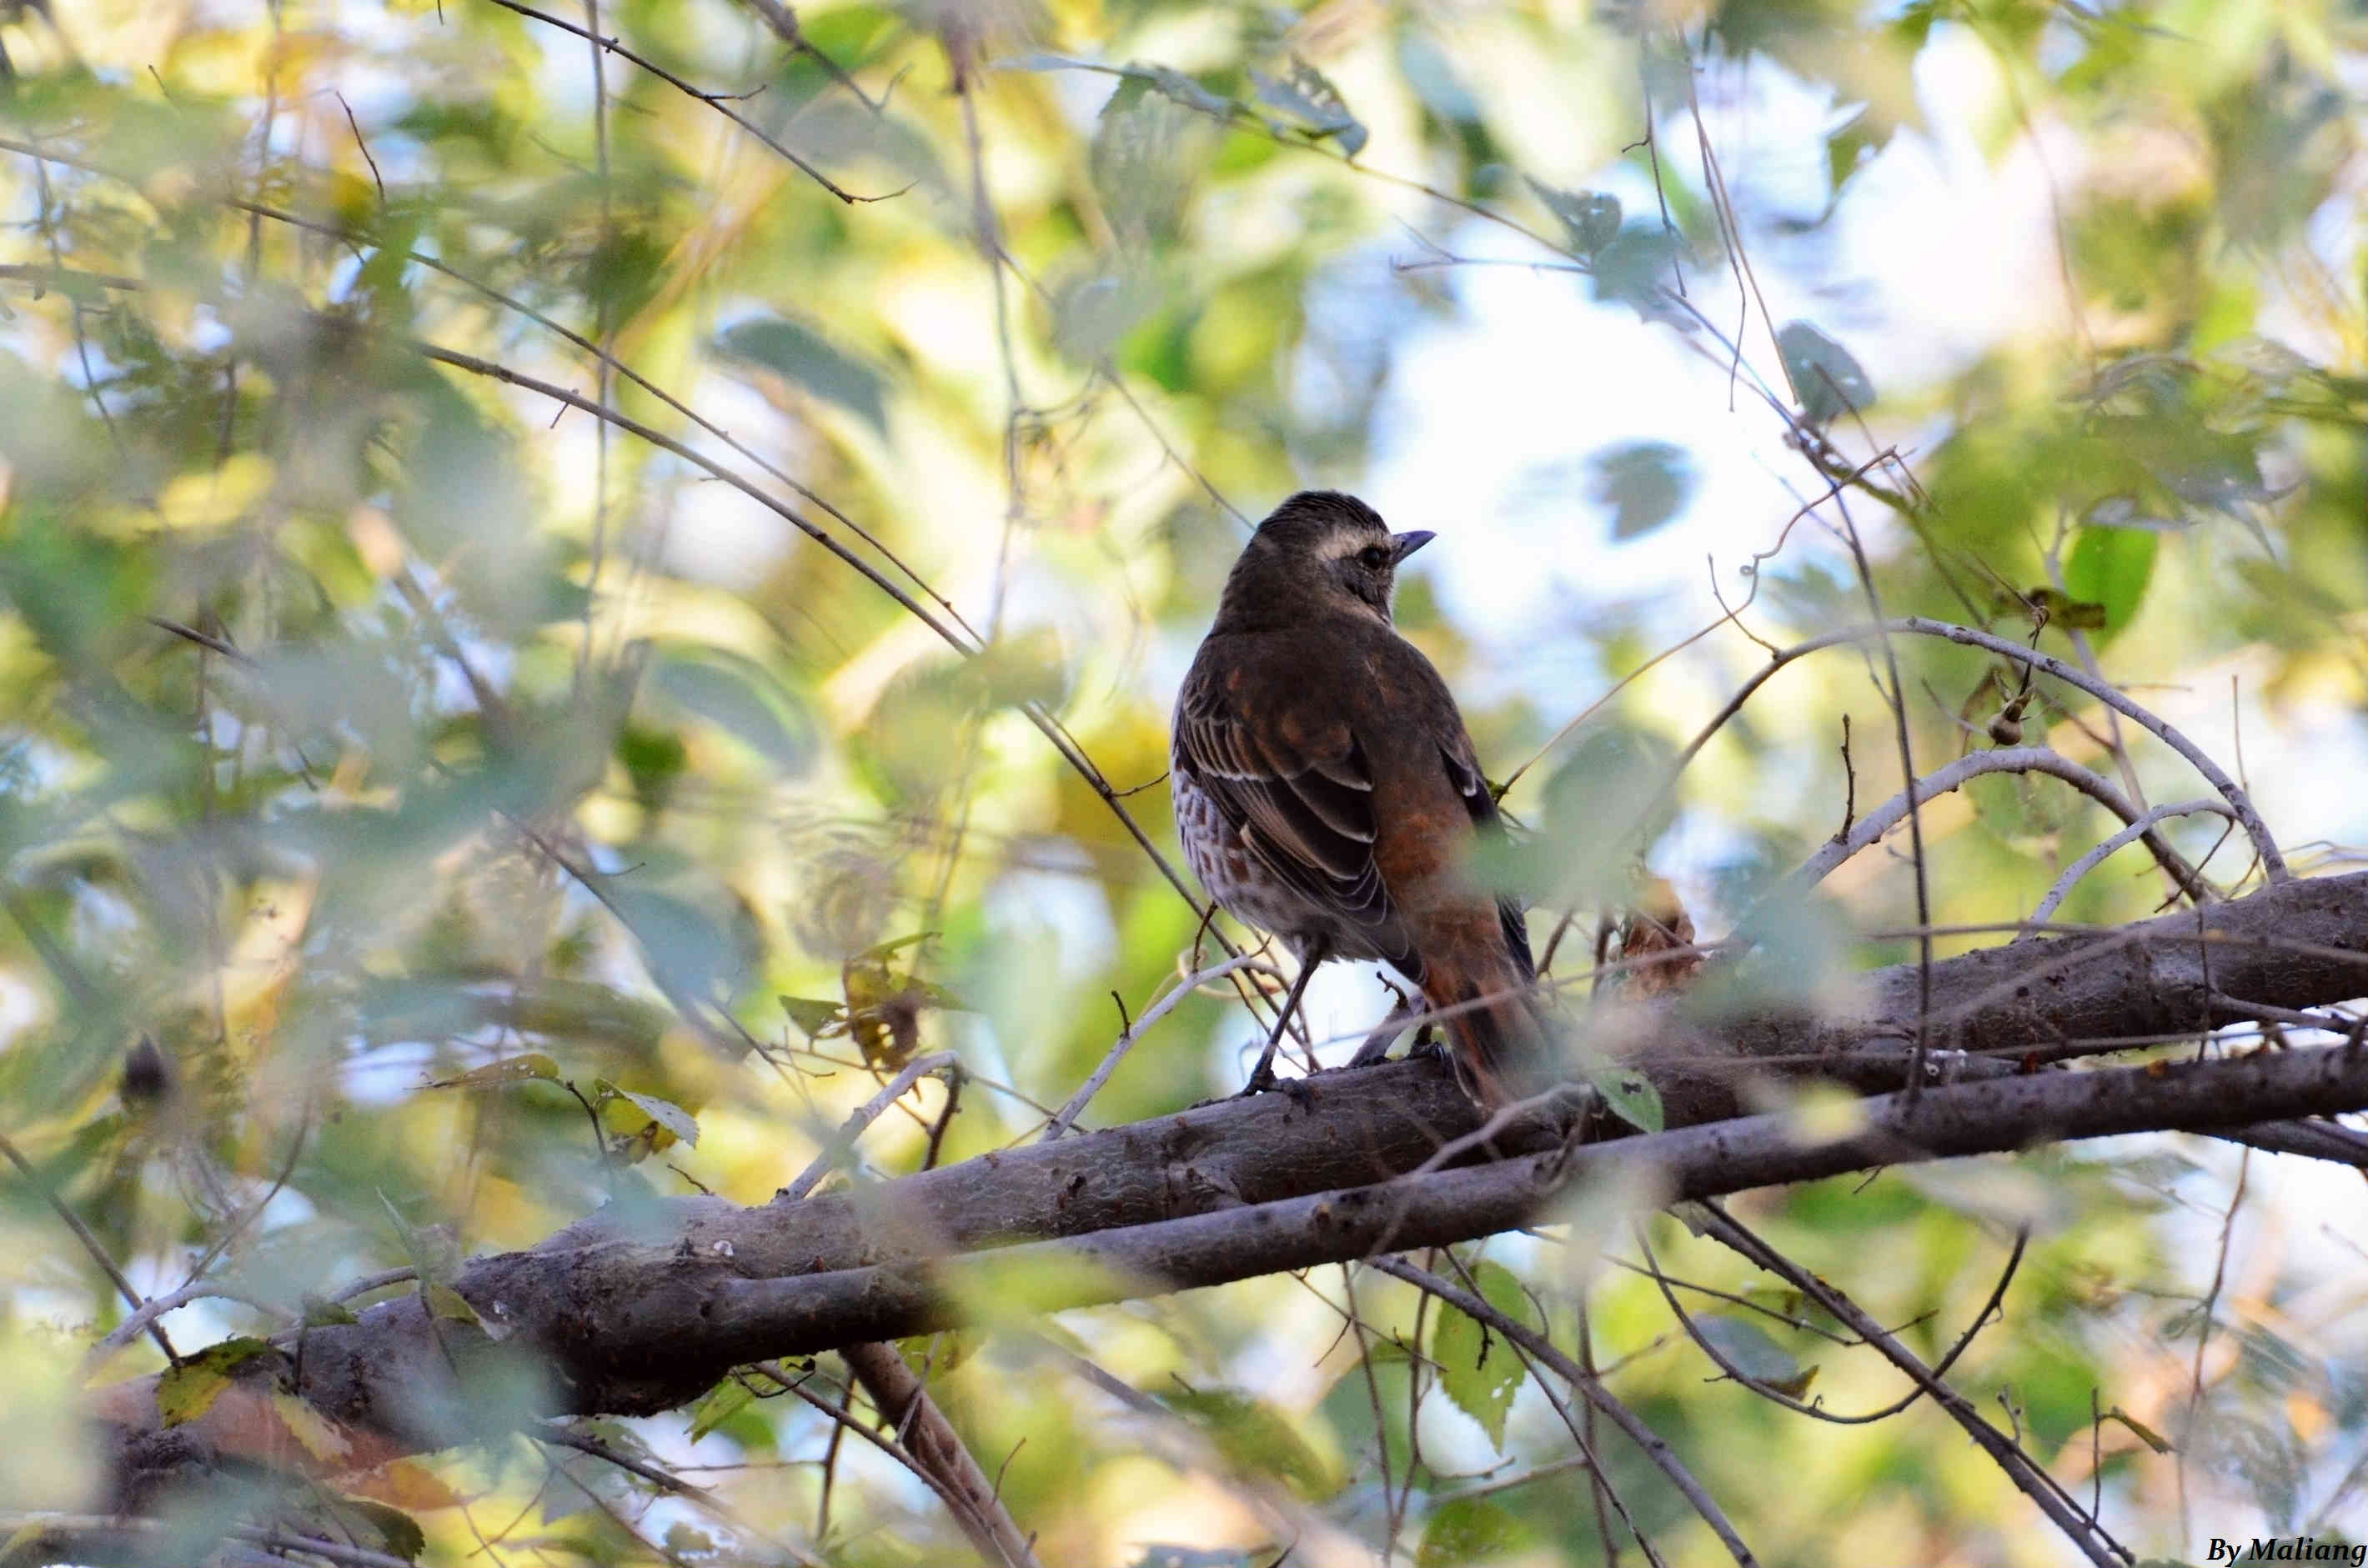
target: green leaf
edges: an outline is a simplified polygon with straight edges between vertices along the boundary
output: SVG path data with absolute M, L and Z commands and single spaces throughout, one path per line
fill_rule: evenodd
M 1655 1085 L 1643 1073 L 1633 1068 L 1609 1063 L 1598 1063 L 1586 1066 L 1583 1074 L 1615 1115 L 1644 1132 L 1658 1132 L 1665 1129 L 1665 1108 Z
M 2115 1421 L 2123 1426 L 2157 1454 L 2166 1454 L 2177 1451 L 2175 1445 L 2147 1425 L 2128 1415 L 2122 1407 L 2116 1405 L 2106 1412 L 2102 1419 Z
M 1034 74 L 1077 69 L 1096 69 L 1095 62 L 1053 52 L 1039 51 L 998 59 L 995 62 L 995 69 L 1016 71 Z
M 1632 864 L 1657 840 L 1674 818 L 1675 803 L 1668 790 L 1675 748 L 1659 735 L 1616 722 L 1597 722 L 1585 728 L 1543 789 L 1543 827 L 1533 845 L 1516 850 L 1499 891 L 1539 896 L 1548 892 L 1581 904 L 1598 904 L 1625 896 Z
M 1612 537 L 1618 542 L 1642 537 L 1661 528 L 1681 512 L 1690 498 L 1697 477 L 1684 449 L 1665 441 L 1642 441 L 1624 444 L 1598 454 L 1592 460 L 1596 472 L 1595 496 L 1599 503 L 1614 508 Z
M 2046 615 L 2048 624 L 2064 630 L 2102 630 L 2108 623 L 2104 606 L 2090 600 L 2079 599 L 2052 588 L 2043 587 L 2020 596 L 2022 600 Z
M 1458 1568 L 1513 1555 L 1526 1545 L 1529 1535 L 1519 1516 L 1490 1497 L 1452 1499 L 1435 1509 L 1427 1521 L 1416 1558 L 1417 1568 Z
M 1797 1397 L 1816 1377 L 1816 1367 L 1803 1368 L 1795 1358 L 1774 1341 L 1758 1323 L 1750 1319 L 1725 1313 L 1705 1313 L 1693 1316 L 1693 1326 L 1703 1341 L 1736 1369 L 1749 1378 Z
M 1288 77 L 1276 77 L 1253 70 L 1249 73 L 1260 101 L 1296 119 L 1309 136 L 1336 138 L 1345 153 L 1353 158 L 1365 145 L 1369 136 L 1364 126 L 1349 112 L 1337 87 L 1315 68 L 1294 55 Z
M 1246 1475 L 1280 1478 L 1304 1498 L 1315 1502 L 1333 1495 L 1340 1483 L 1333 1470 L 1307 1443 L 1290 1418 L 1275 1407 L 1241 1392 L 1229 1389 L 1183 1390 L 1164 1395 L 1161 1402 L 1204 1431 L 1230 1464 Z
M 617 914 L 634 937 L 652 972 L 662 986 L 692 999 L 708 999 L 741 980 L 740 965 L 745 956 L 729 930 L 698 903 L 658 889 L 641 887 L 621 880 L 609 885 L 609 898 Z
M 750 1386 L 735 1378 L 727 1377 L 715 1385 L 692 1409 L 689 1437 L 695 1441 L 709 1435 L 755 1402 L 757 1396 Z
M 1256 1568 L 1250 1553 L 1239 1549 L 1207 1549 L 1167 1543 L 1147 1544 L 1130 1568 Z
M 425 212 L 418 207 L 407 207 L 393 214 L 377 226 L 375 248 L 356 275 L 352 287 L 355 293 L 373 297 L 384 305 L 403 296 L 402 279 L 420 233 Z
M 1165 299 L 1156 277 L 1156 257 L 1179 240 L 1186 202 L 1214 143 L 1204 114 L 1187 108 L 1143 76 L 1129 75 L 1104 107 L 1096 123 L 1088 164 L 1122 266 L 1110 270 L 1106 252 L 1100 267 L 1062 287 L 1055 306 L 1056 335 L 1066 347 L 1090 338 L 1111 345 Z M 1099 358 L 1072 347 L 1070 352 L 1085 359 Z
M 883 960 L 903 949 L 931 940 L 942 936 L 942 932 L 932 930 L 910 933 L 901 937 L 886 939 L 863 949 L 851 956 L 850 962 L 868 960 Z
M 817 746 L 812 725 L 793 695 L 778 680 L 754 662 L 716 648 L 676 646 L 658 653 L 647 677 L 652 687 L 688 711 L 718 725 L 773 762 L 786 774 L 802 774 L 810 767 Z
M 1626 223 L 1612 239 L 1593 255 L 1592 283 L 1597 298 L 1624 301 L 1650 318 L 1663 311 L 1661 301 L 1675 274 L 1678 242 L 1659 222 L 1639 222 Z
M 359 1322 L 358 1315 L 342 1302 L 308 1293 L 302 1298 L 302 1324 L 306 1328 L 355 1325 Z
M 791 384 L 856 415 L 881 435 L 887 434 L 885 404 L 888 383 L 883 374 L 860 358 L 834 346 L 812 327 L 777 314 L 740 320 L 720 335 L 715 347 L 725 357 L 773 372 Z
M 430 1081 L 427 1087 L 477 1089 L 498 1087 L 527 1082 L 559 1082 L 560 1073 L 556 1060 L 547 1053 L 532 1052 L 499 1060 L 450 1078 Z
M 680 739 L 670 731 L 627 723 L 619 732 L 614 751 L 627 771 L 635 799 L 644 812 L 654 817 L 667 805 L 674 789 L 687 769 L 688 753 Z
M 1827 135 L 1826 144 L 1831 199 L 1837 202 L 1849 180 L 1887 145 L 1897 127 L 1896 122 L 1874 115 L 1864 108 Z
M 660 1097 L 627 1092 L 606 1079 L 596 1080 L 594 1101 L 602 1128 L 610 1137 L 610 1150 L 631 1165 L 677 1143 L 695 1145 L 699 1135 L 695 1119 L 682 1108 Z
M 777 998 L 794 1025 L 811 1040 L 839 1022 L 842 1017 L 842 1006 L 837 1002 L 780 994 Z
M 1506 1418 L 1516 1394 L 1528 1374 L 1524 1362 L 1501 1337 L 1456 1308 L 1442 1306 L 1432 1326 L 1429 1352 L 1440 1369 L 1440 1384 L 1456 1406 L 1476 1421 L 1495 1445 L 1502 1449 Z M 1527 1324 L 1530 1305 L 1517 1278 L 1501 1265 L 1484 1260 L 1471 1270 L 1481 1296 L 1508 1318 Z
M 438 1283 L 424 1283 L 419 1293 L 433 1318 L 483 1327 L 483 1319 L 472 1303 L 450 1285 Z
M 188 1357 L 159 1376 L 154 1395 L 160 1418 L 164 1426 L 171 1426 L 201 1417 L 233 1381 L 237 1369 L 257 1358 L 276 1354 L 276 1348 L 268 1341 L 249 1336 L 240 1336 L 220 1341 Z
M 2131 528 L 2109 526 L 2079 528 L 2064 565 L 2065 588 L 2076 599 L 2101 606 L 2105 632 L 2118 632 L 2134 619 L 2150 580 L 2159 545 L 2159 533 Z
M 1805 422 L 1820 426 L 1849 412 L 1862 411 L 1875 400 L 1872 382 L 1848 350 L 1808 323 L 1797 321 L 1787 324 L 1777 335 L 1777 343 L 1788 381 L 1798 401 Z
M 287 1433 L 315 1461 L 336 1468 L 345 1468 L 341 1463 L 351 1452 L 351 1441 L 325 1415 L 286 1388 L 274 1387 L 269 1395 L 270 1406 Z
M 1164 65 L 1133 68 L 1131 74 L 1137 74 L 1163 96 L 1188 108 L 1221 119 L 1230 119 L 1241 106 L 1231 98 L 1212 92 L 1184 73 Z
M 1571 249 L 1582 256 L 1592 257 L 1619 236 L 1622 228 L 1622 208 L 1616 196 L 1588 190 L 1566 191 L 1525 176 L 1531 189 L 1563 226 Z
M 422 1527 L 408 1514 L 393 1506 L 367 1498 L 342 1496 L 335 1501 L 336 1513 L 364 1523 L 378 1538 L 379 1551 L 416 1562 L 424 1552 L 427 1542 Z
M 2193 519 L 2171 518 L 2146 512 L 2137 495 L 2128 492 L 2120 492 L 2104 496 L 2091 505 L 2078 519 L 2084 527 L 2128 528 L 2159 532 L 2182 531 L 2193 526 Z

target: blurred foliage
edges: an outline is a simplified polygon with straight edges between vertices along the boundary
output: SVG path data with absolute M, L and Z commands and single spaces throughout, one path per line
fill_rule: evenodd
M 229 1293 L 171 1314 L 179 1401 L 211 1401 L 256 1340 L 388 1267 L 436 1279 L 470 1251 L 525 1245 L 601 1203 L 696 1189 L 762 1201 L 916 1052 L 958 1051 L 963 1091 L 933 1075 L 860 1141 L 856 1181 L 1029 1136 L 1150 1001 L 1190 970 L 1198 920 L 1128 825 L 1167 851 L 1164 707 L 1249 519 L 1299 484 L 1452 474 L 1456 591 L 1410 584 L 1401 616 L 1463 694 L 1484 757 L 1549 848 L 1503 870 L 1593 909 L 1648 846 L 1713 934 L 1901 772 L 1867 662 L 1838 651 L 1770 687 L 1658 798 L 1664 764 L 1763 654 L 1733 629 L 1646 665 L 1712 622 L 1697 544 L 1752 631 L 1781 642 L 1885 610 L 1982 621 L 2163 697 L 2220 752 L 2233 704 L 2274 825 L 2351 832 L 2368 646 L 2368 315 L 2362 303 L 2367 20 L 2343 3 L 1440 5 L 1332 0 L 1303 11 L 1179 0 L 801 6 L 792 45 L 733 0 L 519 6 L 482 0 L 63 0 L 0 9 L 0 1131 L 144 1292 L 205 1275 Z M 1986 1300 L 2017 1223 L 2035 1231 L 2003 1310 L 1954 1374 L 2065 1483 L 2143 1553 L 2270 1530 L 2368 1533 L 2361 1267 L 2315 1226 L 2319 1179 L 2159 1141 L 1759 1197 L 1751 1221 L 1937 1358 Z M 932 1380 L 1048 1563 L 1586 1562 L 1636 1528 L 1675 1564 L 1721 1561 L 1718 1543 L 1632 1448 L 1594 1438 L 1629 1518 L 1599 1529 L 1592 1485 L 1564 1423 L 1503 1341 L 1388 1279 L 1326 1273 L 1086 1313 L 1042 1328 L 1145 1397 L 1111 1400 L 1000 1328 Z M 1771 1563 L 2059 1562 L 2043 1521 L 1927 1402 L 1873 1426 L 1814 1426 L 1716 1378 L 1627 1253 L 1575 1229 L 1465 1260 L 1491 1302 L 1589 1351 Z M 699 1515 L 592 1454 L 500 1438 L 383 1472 L 352 1538 L 454 1562 L 489 1544 L 604 1562 L 771 1560 L 742 1526 L 859 1564 L 939 1561 L 961 1545 L 929 1499 L 813 1408 L 752 1379 L 673 1417 L 583 1429 L 720 1488 L 740 1525 Z M 80 1507 L 90 1485 L 68 1367 L 127 1308 L 28 1182 L 0 1196 L 7 1507 Z M 1520 491 L 1426 422 L 1453 414 L 1440 345 L 1518 348 L 1485 291 L 1506 276 L 1652 357 L 1487 382 L 1495 414 L 1557 418 L 1564 449 L 1527 484 L 1554 528 L 1495 527 Z M 1925 814 L 1936 923 L 2014 921 L 2111 822 L 2043 778 L 1991 780 Z M 1739 1261 L 1656 1219 L 1656 1245 L 1704 1332 L 1742 1369 L 1848 1413 L 1889 1403 L 1896 1380 Z M 1214 987 L 1166 1017 L 1088 1111 L 1099 1126 L 1235 1087 L 1248 1017 Z M 1784 995 L 1913 949 L 1841 937 L 1914 919 L 1911 881 L 1879 852 L 1845 868 L 1765 966 Z M 1962 648 L 1899 644 L 1915 754 L 1926 768 L 1988 739 L 2025 683 Z M 2024 224 L 1958 223 L 1954 270 L 2038 280 L 1993 299 L 1902 271 L 1900 191 L 1944 168 L 1959 190 L 2021 182 Z M 2166 801 L 2195 782 L 2047 688 L 2012 722 Z M 2085 881 L 2062 918 L 2130 919 L 2163 894 L 2130 849 Z M 1668 375 L 1695 378 L 1683 440 L 1619 422 Z M 1817 509 L 1735 502 L 1754 462 Z M 2202 861 L 2214 824 L 2164 828 Z M 101 1378 L 163 1364 L 140 1339 Z

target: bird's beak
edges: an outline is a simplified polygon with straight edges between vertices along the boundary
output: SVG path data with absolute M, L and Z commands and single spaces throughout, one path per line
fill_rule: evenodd
M 1393 535 L 1394 564 L 1401 562 L 1436 537 L 1434 532 L 1428 530 L 1414 530 Z

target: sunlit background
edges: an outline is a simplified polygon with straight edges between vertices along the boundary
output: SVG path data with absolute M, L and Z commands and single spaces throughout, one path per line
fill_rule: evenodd
M 577 1103 L 552 1083 L 431 1087 L 526 1054 L 696 1117 L 695 1147 L 612 1093 L 604 1124 L 644 1146 L 627 1183 L 765 1200 L 878 1084 L 841 1018 L 869 986 L 927 983 L 916 1042 L 970 1069 L 944 1159 L 1028 1139 L 1192 960 L 1198 917 L 1026 709 L 1056 720 L 1170 862 L 1165 712 L 1248 527 L 1296 487 L 1337 485 L 1439 537 L 1402 588 L 1400 622 L 1445 670 L 1545 883 L 1581 895 L 1555 973 L 1584 973 L 1607 869 L 1586 831 L 1781 645 L 1868 616 L 1848 536 L 1863 540 L 1883 608 L 2032 632 L 2019 593 L 2064 608 L 2041 645 L 2100 671 L 2239 775 L 2298 866 L 2343 867 L 2368 840 L 2368 508 L 2359 108 L 2368 25 L 2344 5 L 1319 5 L 802 6 L 804 53 L 729 3 L 55 4 L 0 8 L 15 89 L 0 102 L 0 826 L 11 923 L 0 926 L 5 1126 L 148 1293 L 178 1289 L 198 1263 L 280 1308 L 419 1256 L 415 1228 L 447 1226 L 461 1253 L 529 1245 L 609 1195 Z M 2199 1562 L 2208 1536 L 2368 1533 L 2368 1219 L 2356 1174 L 2166 1136 L 1823 1185 L 1737 1207 L 1931 1357 L 1979 1310 L 2022 1220 L 2033 1248 L 1960 1383 L 2082 1497 L 2101 1460 L 2105 1521 L 2138 1554 Z M 1352 1335 L 1338 1269 L 1099 1311 L 942 1346 L 937 1387 L 1049 1563 L 1247 1562 L 1601 1562 L 1588 1480 L 1535 1381 L 1413 1372 L 1454 1352 L 1403 1286 L 1360 1275 Z M 1718 1381 L 1643 1277 L 1622 1194 L 1587 1194 L 1563 1233 L 1467 1249 L 1530 1282 L 1567 1343 L 1584 1299 L 1595 1358 L 1773 1562 L 2054 1563 L 2076 1556 L 1930 1403 L 1872 1426 L 1814 1426 Z M 1901 784 L 1875 660 L 1843 647 L 1786 672 L 1695 761 L 1648 858 L 1712 937 L 1843 823 Z M 787 1539 L 814 1540 L 829 1453 L 834 1562 L 902 1563 L 960 1549 L 925 1487 L 780 1400 L 616 1427 Z M 518 1443 L 426 1460 L 414 1505 L 435 1547 L 639 1562 L 673 1529 L 730 1533 L 617 1471 Z M 9 1193 L 5 1404 L 30 1458 L 0 1465 L 0 1502 L 71 1507 L 73 1364 L 124 1309 L 38 1198 Z M 1990 778 L 1925 812 L 1936 924 L 2015 922 L 2113 822 L 2049 779 Z M 1103 1127 L 1236 1089 L 1266 1025 L 1216 985 L 1151 1030 L 1080 1120 Z M 1800 987 L 1913 955 L 1914 883 L 1899 835 L 1837 872 L 1797 937 Z M 1848 1413 L 1901 1392 L 1873 1358 L 1703 1298 L 1736 1353 Z M 1919 771 L 1979 746 L 2005 699 L 1968 653 L 1901 643 Z M 2033 707 L 2028 731 L 2160 803 L 2206 792 L 2167 748 L 2110 756 L 2099 709 Z M 788 506 L 985 653 L 969 660 L 785 515 L 549 392 L 607 403 Z M 1638 1460 L 1606 1460 L 1667 1562 L 1723 1562 L 1719 1543 Z M 1338 1062 L 1389 1004 L 1372 969 L 1338 965 L 1310 988 L 1310 1032 Z M 936 1079 L 866 1135 L 858 1181 L 915 1168 L 947 1098 Z M 1768 1281 L 1664 1219 L 1649 1233 L 1669 1272 L 1793 1312 Z M 2062 919 L 2136 919 L 2167 891 L 2134 849 L 2084 881 Z M 209 1300 L 165 1320 L 187 1345 L 268 1325 L 250 1305 Z M 2195 817 L 2165 831 L 2226 885 L 2248 875 L 2242 846 Z M 165 1102 L 127 1101 L 118 1066 L 144 1032 L 176 1070 Z M 1164 1404 L 1156 1419 L 1077 1379 L 1078 1355 Z M 557 24 L 610 33 L 690 93 Z M 143 1342 L 98 1375 L 154 1370 Z

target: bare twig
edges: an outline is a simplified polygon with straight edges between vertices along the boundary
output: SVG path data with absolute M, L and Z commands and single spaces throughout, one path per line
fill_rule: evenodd
M 1237 955 L 1185 977 L 1144 1011 L 1143 1017 L 1126 1028 L 1102 1062 L 1047 1126 L 1042 1140 L 1050 1142 L 1062 1137 L 1102 1087 L 1144 1033 L 1202 985 L 1261 963 L 1259 954 L 1250 953 Z
M 1626 1435 L 1649 1459 L 1717 1536 L 1740 1568 L 1751 1568 L 1758 1561 L 1716 1504 L 1666 1442 L 1601 1383 L 1542 1335 L 1499 1311 L 1483 1297 L 1395 1256 L 1374 1259 L 1372 1267 L 1435 1296 L 1507 1338 L 1551 1368 Z
M 2105 1531 L 2100 1520 L 2083 1512 L 2066 1492 L 2009 1437 L 1987 1422 L 1972 1404 L 1850 1300 L 1815 1273 L 1794 1264 L 1736 1221 L 1716 1202 L 1707 1202 L 1707 1233 L 1762 1268 L 1774 1273 L 1852 1329 L 1917 1382 L 1934 1400 L 2098 1568 L 2112 1568 L 2134 1562 L 2132 1554 Z
M 2104 778 L 2046 746 L 1988 749 L 1971 753 L 1916 781 L 1913 803 L 1922 805 L 1980 777 L 2003 772 L 2046 774 L 2063 780 L 2135 826 L 2108 842 L 2112 849 L 2141 836 L 2149 840 L 2148 846 L 2198 902 L 2210 902 L 2213 892 L 2153 830 L 2160 816 L 2195 811 L 2229 812 L 2217 802 L 2186 805 L 2166 812 L 2144 813 Z M 1826 843 L 1737 924 L 1739 931 L 1751 931 L 1846 861 L 1880 840 L 1911 812 L 1910 796 L 1904 790 L 1867 812 L 1849 831 Z M 2046 920 L 2053 905 L 2044 905 L 2034 920 Z M 2095 862 L 2089 860 L 2075 869 L 2083 872 Z M 2064 890 L 2078 877 L 2068 876 Z
M 2293 875 L 2246 792 L 2185 735 L 2109 684 L 2023 644 L 1971 628 L 1918 616 L 1839 628 L 1786 648 L 1748 679 L 1679 755 L 1672 767 L 1671 783 L 1714 734 L 1782 667 L 1810 653 L 1828 648 L 1874 640 L 1891 631 L 1932 637 L 1992 652 L 2073 687 L 2135 721 L 2186 758 L 2226 802 L 2252 842 L 2271 881 L 2283 881 Z
M 146 1306 L 144 1300 L 108 1254 L 97 1235 L 51 1187 L 36 1167 L 20 1153 L 13 1141 L 0 1134 L 0 1155 L 4 1155 L 74 1236 L 135 1314 Z M 153 1314 L 143 1326 L 170 1363 L 178 1366 L 180 1358 Z
M 731 105 L 727 96 L 700 89 L 656 62 L 625 46 L 614 37 L 603 37 L 589 28 L 513 0 L 489 0 L 493 4 L 536 21 L 573 34 L 629 62 L 729 119 L 745 132 L 785 160 L 845 204 L 882 201 L 905 193 L 902 189 L 870 197 L 848 191 Z
M 2081 879 L 2110 855 L 2135 841 L 2153 838 L 2153 829 L 2161 822 L 2179 816 L 2202 813 L 2216 814 L 2234 822 L 2234 812 L 2220 801 L 2200 800 L 2148 809 L 2140 818 L 2125 819 L 2127 825 L 2076 859 L 2050 888 L 2032 915 L 2033 923 L 2048 922 Z M 2196 889 L 2186 884 L 2198 880 L 2186 867 L 2183 858 L 2165 860 L 2159 848 L 2156 850 L 2157 861 L 2194 897 Z
M 953 1051 L 941 1051 L 915 1059 L 864 1105 L 852 1113 L 837 1134 L 799 1176 L 779 1192 L 778 1200 L 793 1201 L 803 1198 L 850 1152 L 856 1139 L 875 1119 L 923 1077 L 959 1063 Z

